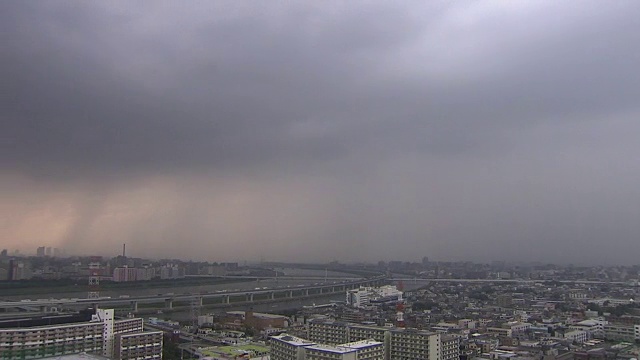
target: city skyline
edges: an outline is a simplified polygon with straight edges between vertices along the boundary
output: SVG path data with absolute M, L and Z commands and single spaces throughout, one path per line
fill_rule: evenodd
M 31 251 L 43 245 L 82 254 L 117 254 L 123 242 L 131 253 L 157 258 L 294 260 L 299 262 L 406 260 L 429 258 L 485 262 L 495 260 L 566 263 L 636 264 L 640 245 L 640 179 L 639 104 L 640 91 L 638 2 L 556 2 L 552 1 L 388 3 L 384 2 L 302 3 L 156 2 L 152 4 L 61 2 L 5 2 L 0 5 L 0 71 L 4 96 L 0 103 L 0 236 L 1 247 Z

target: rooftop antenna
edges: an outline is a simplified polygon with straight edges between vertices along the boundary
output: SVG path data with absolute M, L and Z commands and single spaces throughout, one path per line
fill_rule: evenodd
M 125 257 L 126 257 L 126 243 L 123 243 L 123 249 L 122 256 Z

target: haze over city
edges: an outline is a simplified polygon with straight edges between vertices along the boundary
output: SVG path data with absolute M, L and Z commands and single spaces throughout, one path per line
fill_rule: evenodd
M 640 3 L 636 1 L 388 2 L 131 2 L 7 1 L 0 3 L 0 92 L 0 247 L 32 252 L 39 246 L 56 246 L 73 253 L 117 254 L 125 242 L 130 255 L 220 260 L 359 261 L 433 259 L 487 261 L 496 260 L 571 263 L 635 264 L 640 247 L 640 101 Z

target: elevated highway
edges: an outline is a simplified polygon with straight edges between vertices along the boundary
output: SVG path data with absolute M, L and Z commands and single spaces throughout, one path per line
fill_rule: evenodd
M 101 307 L 130 306 L 131 311 L 138 311 L 138 305 L 158 307 L 157 305 L 167 309 L 173 309 L 174 303 L 191 304 L 196 303 L 200 305 L 217 304 L 230 304 L 236 302 L 252 302 L 262 300 L 291 299 L 316 295 L 328 295 L 342 292 L 362 286 L 375 286 L 383 284 L 387 278 L 383 276 L 360 279 L 328 284 L 326 283 L 320 284 L 273 288 L 265 288 L 252 290 L 234 291 L 221 291 L 193 294 L 189 293 L 181 294 L 170 293 L 136 297 L 122 296 L 117 298 L 105 297 L 91 299 L 85 298 L 24 300 L 20 301 L 0 301 L 0 309 L 23 309 L 28 308 L 43 311 L 53 308 L 70 308 L 96 306 Z
M 438 282 L 461 283 L 517 283 L 534 285 L 535 284 L 544 284 L 550 282 L 555 282 L 563 284 L 599 284 L 603 285 L 607 284 L 614 285 L 627 285 L 629 284 L 624 282 L 606 281 L 578 280 L 541 280 L 519 279 L 462 279 L 440 278 L 422 278 L 416 277 L 412 278 L 406 277 L 396 277 L 394 278 L 389 278 L 388 281 L 397 282 L 397 281 L 410 282 L 420 282 L 424 283 L 429 282 Z

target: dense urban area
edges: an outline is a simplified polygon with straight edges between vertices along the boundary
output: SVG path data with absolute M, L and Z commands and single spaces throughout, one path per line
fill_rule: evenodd
M 639 266 L 583 266 L 573 265 L 453 262 L 431 261 L 425 256 L 420 262 L 382 261 L 375 264 L 344 264 L 337 262 L 322 264 L 240 263 L 234 262 L 218 263 L 183 261 L 175 259 L 155 260 L 127 257 L 125 253 L 113 258 L 65 256 L 59 251 L 41 247 L 31 257 L 2 250 L 0 264 L 2 313 L 0 319 L 0 359 L 32 359 L 81 353 L 86 357 L 105 357 L 119 359 L 171 359 L 184 358 L 221 359 L 249 358 L 281 360 L 302 359 L 550 360 L 554 359 L 577 360 L 636 359 L 640 349 L 640 308 L 635 301 L 639 294 Z M 149 293 L 139 294 L 140 289 L 149 289 Z

